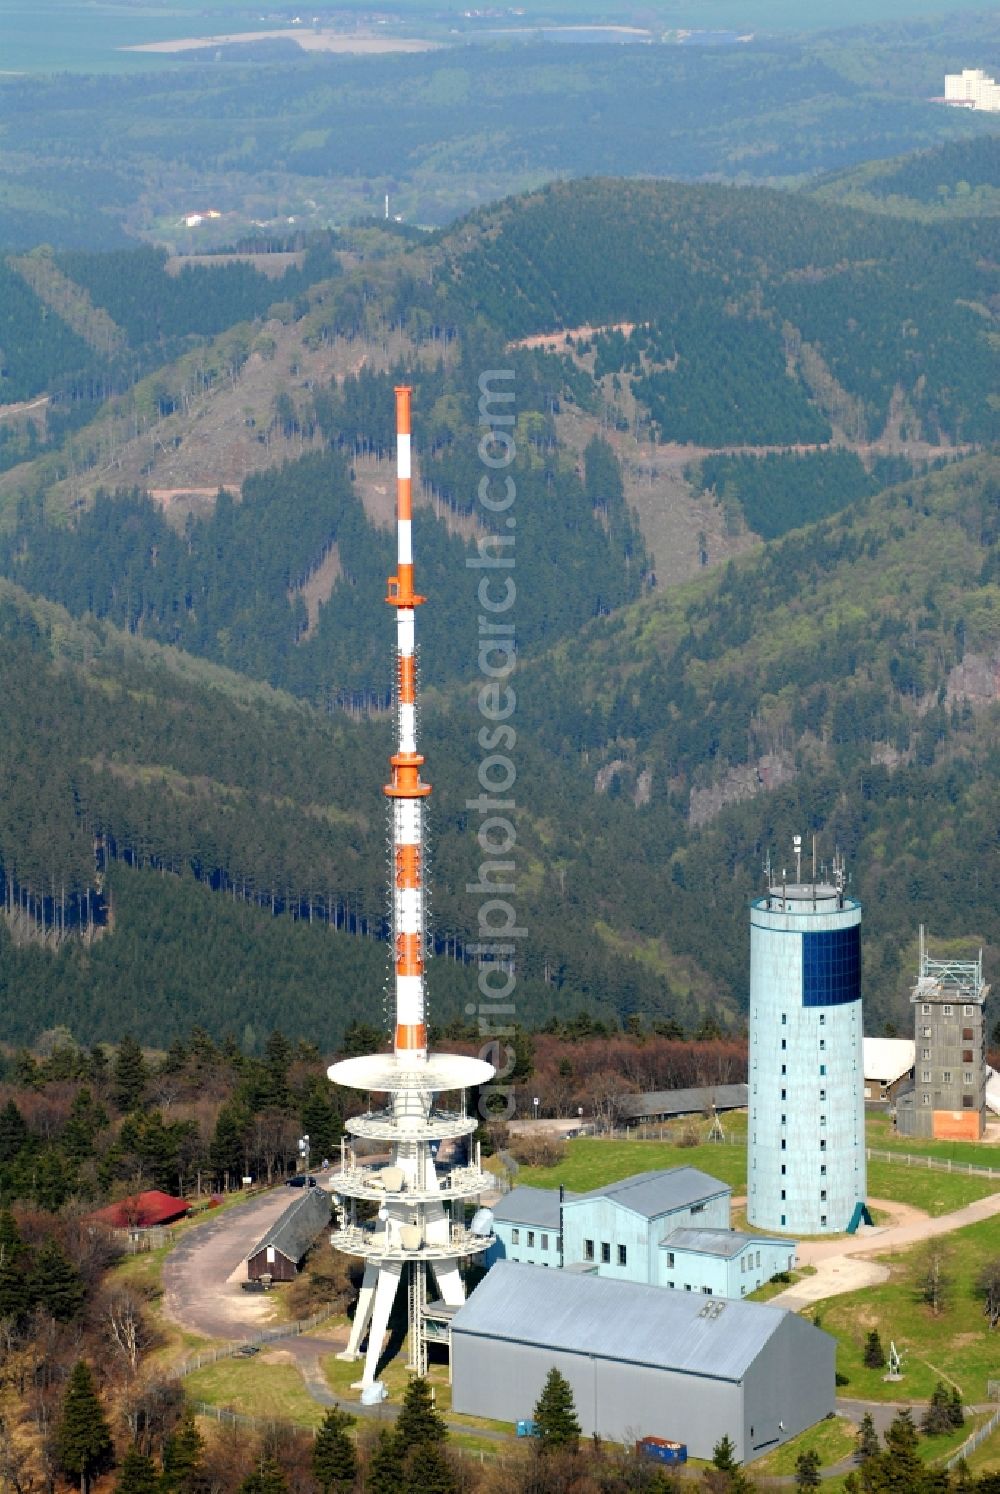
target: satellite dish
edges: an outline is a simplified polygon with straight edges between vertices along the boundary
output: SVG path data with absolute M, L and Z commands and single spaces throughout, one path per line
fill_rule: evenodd
M 480 1208 L 475 1213 L 469 1227 L 471 1234 L 477 1237 L 489 1237 L 493 1232 L 493 1212 L 487 1208 Z

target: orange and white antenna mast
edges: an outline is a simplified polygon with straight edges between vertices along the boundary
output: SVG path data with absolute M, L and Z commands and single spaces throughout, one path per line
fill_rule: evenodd
M 427 1048 L 424 990 L 424 929 L 422 800 L 430 793 L 430 786 L 419 779 L 424 760 L 416 748 L 416 697 L 415 608 L 426 600 L 413 589 L 411 459 L 411 388 L 404 386 L 395 389 L 397 440 L 397 573 L 388 579 L 387 602 L 397 610 L 397 746 L 391 760 L 391 781 L 383 790 L 392 802 L 394 867 L 393 888 L 393 922 L 396 1008 L 394 1046 L 397 1057 L 426 1060 Z

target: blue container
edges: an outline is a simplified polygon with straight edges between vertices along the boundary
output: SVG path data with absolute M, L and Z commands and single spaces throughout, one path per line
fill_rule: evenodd
M 535 1436 L 539 1433 L 537 1425 L 532 1419 L 521 1419 L 516 1424 L 516 1434 L 518 1438 Z
M 636 1445 L 637 1452 L 641 1457 L 666 1464 L 679 1465 L 687 1462 L 687 1445 L 672 1440 L 649 1436 L 638 1441 Z

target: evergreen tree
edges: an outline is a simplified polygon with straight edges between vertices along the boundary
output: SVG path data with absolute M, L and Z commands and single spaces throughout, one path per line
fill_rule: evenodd
M 355 1418 L 334 1406 L 327 1412 L 315 1438 L 312 1456 L 312 1469 L 317 1482 L 325 1494 L 335 1490 L 345 1490 L 353 1484 L 357 1473 L 358 1461 L 354 1444 L 348 1433 L 348 1428 L 355 1424 Z
M 0 1112 L 0 1159 L 8 1163 L 17 1156 L 28 1140 L 29 1134 L 27 1125 L 15 1102 L 11 1098 Z
M 288 1494 L 288 1483 L 282 1470 L 273 1458 L 264 1458 L 259 1469 L 245 1479 L 239 1486 L 239 1494 Z
M 951 1424 L 952 1428 L 959 1429 L 964 1425 L 965 1417 L 961 1394 L 957 1387 L 952 1387 L 949 1407 Z
M 148 1080 L 148 1071 L 140 1046 L 130 1034 L 122 1038 L 116 1054 L 113 1071 L 113 1092 L 115 1103 L 123 1114 L 132 1111 L 141 1104 Z
M 91 1477 L 106 1470 L 113 1461 L 113 1444 L 110 1430 L 94 1386 L 90 1370 L 86 1363 L 80 1359 L 75 1365 L 70 1375 L 56 1434 L 55 1449 L 57 1462 L 62 1471 L 79 1479 L 81 1494 L 88 1494 Z
M 84 1303 L 86 1292 L 82 1278 L 54 1237 L 49 1237 L 37 1252 L 31 1272 L 32 1297 L 35 1303 L 60 1322 L 68 1322 L 78 1314 Z
M 728 1434 L 724 1434 L 714 1446 L 711 1462 L 717 1470 L 724 1472 L 734 1472 L 739 1466 L 735 1456 L 735 1446 Z
M 949 1432 L 957 1425 L 961 1425 L 962 1421 L 955 1422 L 954 1417 L 952 1394 L 940 1379 L 934 1387 L 930 1401 L 920 1423 L 921 1429 L 926 1436 L 935 1436 Z M 961 1399 L 959 1395 L 958 1400 L 958 1409 L 961 1417 Z
M 533 1413 L 539 1444 L 543 1451 L 560 1448 L 577 1449 L 580 1431 L 571 1387 L 568 1382 L 554 1366 L 549 1372 Z
M 877 1329 L 872 1328 L 866 1337 L 863 1359 L 865 1366 L 871 1368 L 883 1368 L 886 1363 L 886 1358 Z
M 413 1448 L 423 1443 L 444 1441 L 448 1434 L 443 1418 L 434 1406 L 430 1385 L 424 1377 L 414 1376 L 409 1381 L 406 1387 L 400 1412 L 395 1424 L 395 1433 L 398 1444 L 402 1450 Z
M 821 1481 L 820 1476 L 820 1458 L 815 1449 L 809 1449 L 800 1453 L 796 1459 L 795 1472 L 795 1485 L 798 1490 L 805 1490 L 819 1487 Z
M 863 1416 L 858 1430 L 855 1456 L 857 1462 L 861 1463 L 880 1454 L 881 1447 L 872 1414 L 866 1411 Z
M 164 1494 L 187 1494 L 196 1487 L 204 1448 L 204 1441 L 197 1429 L 191 1409 L 187 1407 L 179 1424 L 165 1442 L 163 1454 L 163 1469 L 161 1487 Z
M 404 1478 L 401 1488 L 403 1494 L 458 1494 L 459 1484 L 441 1443 L 425 1442 L 415 1448 L 407 1460 Z
M 116 1484 L 114 1494 L 158 1494 L 159 1480 L 153 1460 L 133 1446 L 126 1452 Z
M 886 1494 L 920 1494 L 923 1488 L 925 1468 L 917 1452 L 918 1434 L 909 1410 L 905 1409 L 897 1414 L 885 1435 L 886 1448 L 878 1460 L 880 1475 L 876 1482 L 876 1488 Z
M 368 1494 L 400 1494 L 405 1473 L 404 1466 L 397 1439 L 390 1430 L 382 1430 L 370 1459 L 365 1487 Z

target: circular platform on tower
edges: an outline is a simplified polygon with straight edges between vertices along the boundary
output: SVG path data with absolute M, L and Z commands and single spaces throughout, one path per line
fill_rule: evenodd
M 362 1091 L 393 1093 L 438 1093 L 466 1089 L 489 1082 L 495 1072 L 493 1066 L 482 1060 L 462 1055 L 437 1054 L 431 1053 L 423 1060 L 390 1054 L 368 1055 L 345 1059 L 328 1067 L 328 1078 L 336 1084 Z

